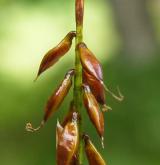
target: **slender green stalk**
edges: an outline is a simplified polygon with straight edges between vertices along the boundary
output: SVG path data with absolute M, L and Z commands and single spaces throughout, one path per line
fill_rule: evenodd
M 79 134 L 80 138 L 79 143 L 80 141 L 78 152 L 78 160 L 77 164 L 80 165 L 84 164 L 83 163 L 83 145 L 82 136 L 83 132 L 82 123 L 81 113 L 82 101 L 82 67 L 81 65 L 79 52 L 77 48 L 77 45 L 81 42 L 83 41 L 83 24 L 84 6 L 84 0 L 75 0 L 75 7 L 76 25 L 76 36 L 75 53 L 75 71 L 74 88 L 74 103 L 76 108 L 80 115 L 79 124 Z
M 75 48 L 75 71 L 74 88 L 74 102 L 75 106 L 78 111 L 81 117 L 82 96 L 82 87 L 81 89 L 82 81 L 82 67 L 80 61 L 79 55 L 79 51 Z M 80 117 L 79 124 L 79 128 L 80 142 L 78 154 L 78 164 L 80 165 L 84 164 L 82 163 L 83 161 L 83 149 L 82 134 L 83 130 L 82 132 L 82 120 Z M 83 33 L 82 35 L 83 27 L 81 26 L 77 26 L 76 29 L 77 34 L 76 38 L 76 42 L 75 46 L 81 42 L 82 42 L 83 38 Z

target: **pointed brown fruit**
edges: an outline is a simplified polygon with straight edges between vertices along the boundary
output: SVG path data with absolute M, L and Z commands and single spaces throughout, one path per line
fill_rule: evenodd
M 92 94 L 90 89 L 88 85 L 83 85 L 84 93 L 83 97 L 84 99 L 84 104 L 87 110 L 89 117 L 96 129 L 100 137 L 103 138 L 104 132 L 104 118 L 103 114 L 100 110 L 100 108 L 97 101 L 96 100 L 93 94 Z
M 87 84 L 90 88 L 92 92 L 99 104 L 103 105 L 106 103 L 105 99 L 106 101 L 105 91 L 103 86 L 99 81 L 89 74 L 84 70 L 83 71 L 83 83 Z
M 79 50 L 81 63 L 84 70 L 95 78 L 100 81 L 103 81 L 103 75 L 102 68 L 100 63 L 93 53 L 87 48 L 86 44 L 82 42 L 83 43 L 78 44 L 77 49 Z
M 65 76 L 64 79 L 59 86 L 54 92 L 51 96 L 47 102 L 45 109 L 45 112 L 44 117 L 39 127 L 37 128 L 33 128 L 31 124 L 29 122 L 26 126 L 26 130 L 29 131 L 33 132 L 38 130 L 42 127 L 43 127 L 45 123 L 52 114 L 56 112 L 61 104 L 68 93 L 71 87 L 72 83 L 72 78 L 74 75 L 74 69 L 72 69 L 68 71 Z
M 73 163 L 73 159 L 76 153 L 79 143 L 79 135 L 78 131 L 77 116 L 78 115 L 77 113 L 73 113 L 73 116 L 72 121 L 68 122 L 64 128 L 62 132 L 61 131 L 57 131 L 57 149 L 57 165 L 71 165 L 69 164 Z
M 47 52 L 43 58 L 41 62 L 37 76 L 37 78 L 35 80 L 39 77 L 40 74 L 52 66 L 64 55 L 70 50 L 72 43 L 73 38 L 76 36 L 76 32 L 74 31 L 72 31 L 68 33 L 65 37 L 58 45 Z
M 52 95 L 49 99 L 47 103 L 45 108 L 45 112 L 44 121 L 46 122 L 51 115 L 58 110 L 59 107 L 63 101 L 65 97 L 68 93 L 71 87 L 72 83 L 72 78 L 74 74 L 74 70 L 72 69 L 70 70 L 69 70 L 65 76 L 65 77 L 61 84 L 60 85 Z
M 117 96 L 107 88 L 108 87 L 104 84 L 103 79 L 103 75 L 102 68 L 100 63 L 93 53 L 88 49 L 85 43 L 82 42 L 77 45 L 77 49 L 79 50 L 81 63 L 83 68 L 83 70 L 95 79 L 101 83 L 101 84 L 108 93 L 117 100 L 120 101 L 122 101 L 124 98 L 122 94 L 121 94 L 119 90 L 118 91 L 119 96 Z
M 90 139 L 89 136 L 85 135 L 84 136 L 85 146 L 85 150 L 89 164 L 90 165 L 107 165 L 103 158 L 102 157 L 93 144 Z
M 106 112 L 110 110 L 112 110 L 112 108 L 107 105 L 106 104 L 106 100 L 105 91 L 104 87 L 100 81 L 96 79 L 91 75 L 89 74 L 83 69 L 83 83 L 88 85 L 90 88 L 97 101 L 101 106 L 102 107 L 102 111 Z

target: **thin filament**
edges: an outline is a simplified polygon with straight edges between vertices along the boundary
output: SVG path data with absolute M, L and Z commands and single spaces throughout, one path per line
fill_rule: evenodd
M 107 92 L 114 98 L 119 101 L 120 101 L 120 102 L 124 100 L 124 97 L 120 91 L 119 87 L 117 87 L 118 95 L 120 96 L 115 95 L 112 91 L 110 91 L 106 85 L 101 81 L 101 83 L 106 91 Z
M 29 132 L 35 132 L 41 129 L 44 125 L 44 121 L 42 121 L 40 125 L 36 128 L 33 128 L 32 124 L 31 123 L 27 123 L 25 128 L 27 128 L 25 129 Z
M 105 112 L 111 111 L 113 109 L 111 107 L 105 104 L 102 106 L 102 111 Z

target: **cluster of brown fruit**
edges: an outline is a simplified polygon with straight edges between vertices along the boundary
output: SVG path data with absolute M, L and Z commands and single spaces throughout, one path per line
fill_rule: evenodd
M 119 92 L 119 96 L 114 95 L 105 85 L 103 81 L 103 75 L 102 68 L 100 63 L 94 55 L 87 47 L 85 43 L 81 41 L 80 36 L 79 38 L 83 26 L 83 22 L 84 0 L 76 0 L 76 19 L 77 31 L 73 31 L 69 32 L 59 44 L 55 47 L 46 53 L 46 54 L 43 58 L 39 68 L 38 74 L 36 79 L 45 71 L 52 66 L 64 55 L 70 50 L 72 43 L 73 38 L 76 38 L 76 50 L 81 67 L 81 71 L 76 68 L 77 61 L 74 69 L 70 69 L 66 74 L 63 80 L 56 90 L 53 93 L 49 99 L 46 104 L 44 117 L 39 127 L 34 129 L 29 122 L 26 126 L 26 130 L 33 132 L 38 130 L 43 127 L 47 120 L 58 110 L 60 106 L 70 89 L 72 85 L 72 80 L 74 76 L 74 86 L 76 82 L 75 78 L 77 75 L 82 77 L 79 80 L 80 87 L 75 89 L 74 88 L 74 92 L 78 92 L 82 93 L 84 105 L 86 109 L 90 119 L 97 131 L 101 139 L 103 145 L 104 129 L 104 117 L 103 112 L 112 109 L 106 105 L 105 100 L 105 90 L 111 94 L 114 97 L 120 101 L 123 100 L 123 96 Z M 75 102 L 75 98 L 71 101 L 69 111 L 62 123 L 58 122 L 57 121 L 56 136 L 57 165 L 73 165 L 80 164 L 80 158 L 81 154 L 80 143 L 84 140 L 84 148 L 90 165 L 105 165 L 105 162 L 92 143 L 88 135 L 87 135 L 80 130 L 81 118 L 82 118 L 80 110 Z M 80 31 L 77 29 L 81 29 Z

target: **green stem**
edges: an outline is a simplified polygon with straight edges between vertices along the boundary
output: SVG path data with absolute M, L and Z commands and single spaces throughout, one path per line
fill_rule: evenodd
M 82 42 L 83 38 L 83 27 L 81 26 L 77 26 L 76 29 L 77 34 L 76 36 L 75 53 L 75 71 L 74 88 L 74 103 L 76 108 L 80 115 L 81 116 L 82 99 L 82 87 L 81 89 L 82 81 L 82 68 L 80 60 L 79 52 L 76 48 L 77 45 L 81 42 Z M 82 165 L 83 159 L 83 146 L 82 135 L 83 131 L 82 128 L 82 120 L 80 116 L 79 124 L 79 128 L 80 142 L 78 154 L 78 165 Z

